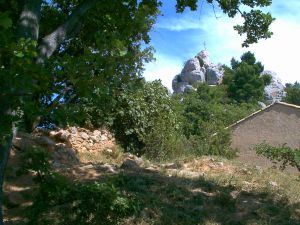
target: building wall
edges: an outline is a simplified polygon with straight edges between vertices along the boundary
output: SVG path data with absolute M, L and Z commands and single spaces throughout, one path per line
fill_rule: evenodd
M 260 157 L 256 156 L 255 152 L 252 148 L 257 144 L 259 144 L 265 141 L 273 146 L 279 146 L 285 143 L 289 146 L 293 148 L 300 148 L 300 108 L 296 108 L 280 104 L 274 104 L 274 105 L 239 123 L 231 127 L 232 131 L 232 142 L 231 146 L 238 149 L 240 151 L 239 155 L 239 159 L 243 162 L 248 162 L 255 161 L 255 164 L 260 165 L 271 165 L 270 163 Z

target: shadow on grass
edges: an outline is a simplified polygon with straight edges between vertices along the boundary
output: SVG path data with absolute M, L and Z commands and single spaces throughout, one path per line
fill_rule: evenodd
M 241 191 L 231 186 L 220 186 L 211 180 L 207 180 L 202 177 L 190 179 L 181 177 L 169 177 L 160 173 L 148 172 L 150 171 L 142 170 L 138 172 L 130 171 L 126 171 L 113 177 L 107 178 L 113 181 L 117 187 L 135 195 L 139 200 L 140 214 L 131 220 L 131 224 L 182 224 L 186 225 L 205 224 L 242 225 L 250 224 L 295 225 L 300 224 L 299 215 L 300 204 L 294 205 L 289 205 L 288 200 L 283 197 L 278 198 L 274 193 L 267 192 Z
M 288 199 L 268 190 L 264 191 L 244 191 L 232 186 L 223 186 L 218 184 L 214 181 L 200 176 L 196 178 L 188 178 L 176 176 L 170 176 L 158 171 L 152 171 L 141 168 L 133 170 L 123 170 L 119 173 L 113 174 L 104 174 L 96 179 L 98 183 L 108 185 L 103 189 L 99 189 L 102 193 L 95 192 L 94 186 L 85 187 L 88 183 L 71 182 L 67 183 L 48 183 L 51 187 L 51 191 L 56 190 L 56 196 L 48 193 L 43 193 L 35 201 L 38 207 L 46 201 L 53 201 L 55 203 L 44 208 L 40 207 L 39 211 L 36 211 L 34 216 L 37 218 L 54 217 L 59 220 L 58 218 L 64 218 L 65 222 L 56 221 L 48 224 L 73 224 L 78 219 L 73 207 L 80 210 L 80 203 L 84 207 L 89 207 L 88 211 L 85 211 L 84 220 L 75 224 L 126 224 L 147 225 L 145 224 L 166 225 L 170 224 L 195 225 L 211 225 L 215 224 L 226 225 L 248 225 L 252 224 L 263 225 L 300 225 L 300 203 L 292 205 L 288 203 Z M 130 205 L 127 212 L 112 211 L 110 204 L 114 204 L 121 199 L 125 200 L 125 203 Z M 70 221 L 66 220 L 66 212 L 73 212 L 75 215 L 69 215 Z M 107 201 L 106 203 L 108 208 L 103 208 L 103 201 Z M 106 197 L 111 194 L 112 189 L 114 193 L 110 199 Z M 113 219 L 118 214 L 118 220 Z M 69 194 L 61 195 L 64 191 Z M 11 222 L 12 225 L 21 224 Z M 101 216 L 98 215 L 101 210 Z

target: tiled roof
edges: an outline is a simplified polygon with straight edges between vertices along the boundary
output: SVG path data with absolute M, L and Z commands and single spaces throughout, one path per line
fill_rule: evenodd
M 255 112 L 244 118 L 243 118 L 240 120 L 232 124 L 225 128 L 227 129 L 233 127 L 238 124 L 256 115 L 277 104 L 283 105 L 285 106 L 292 107 L 298 109 L 300 109 L 300 106 L 287 103 L 283 102 L 282 102 L 277 101 L 272 104 L 271 104 L 266 107 Z

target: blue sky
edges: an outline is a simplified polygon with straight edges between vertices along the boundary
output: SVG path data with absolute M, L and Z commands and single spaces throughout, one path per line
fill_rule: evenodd
M 298 68 L 300 64 L 300 13 L 299 15 L 300 4 L 300 0 L 273 0 L 272 5 L 264 10 L 270 12 L 276 19 L 270 29 L 275 33 L 270 39 L 264 40 L 260 40 L 259 43 L 252 45 L 248 48 L 242 48 L 241 45 L 244 39 L 233 30 L 233 26 L 243 21 L 239 16 L 233 19 L 226 16 L 216 7 L 214 12 L 213 7 L 205 2 L 207 0 L 199 0 L 199 9 L 195 12 L 187 10 L 182 14 L 176 14 L 175 8 L 176 0 L 163 0 L 163 7 L 161 8 L 163 15 L 158 17 L 158 20 L 150 34 L 151 38 L 151 44 L 156 50 L 155 55 L 156 61 L 146 65 L 146 69 L 144 73 L 146 80 L 150 80 L 161 79 L 164 85 L 171 89 L 171 82 L 173 77 L 180 72 L 185 61 L 194 56 L 204 48 L 204 43 L 210 55 L 210 60 L 214 63 L 229 64 L 232 57 L 239 59 L 242 54 L 247 51 L 251 51 L 255 53 L 256 58 L 264 64 L 266 70 L 271 70 L 277 73 L 283 82 L 282 83 L 300 81 L 300 72 Z

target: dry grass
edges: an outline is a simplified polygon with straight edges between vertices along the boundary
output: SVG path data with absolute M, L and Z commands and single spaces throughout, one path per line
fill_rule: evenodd
M 145 160 L 143 166 L 137 170 L 123 169 L 119 168 L 123 161 L 129 155 L 124 153 L 117 147 L 111 151 L 87 152 L 77 155 L 84 164 L 92 164 L 96 166 L 92 168 L 87 167 L 73 176 L 78 178 L 76 182 L 82 182 L 80 178 L 85 177 L 84 182 L 92 181 L 110 182 L 121 192 L 128 193 L 137 199 L 135 213 L 123 219 L 119 224 L 130 225 L 171 225 L 175 224 L 192 225 L 300 225 L 300 176 L 285 173 L 274 169 L 262 169 L 243 165 L 239 163 L 216 157 L 203 157 L 195 159 L 190 158 L 177 160 L 169 169 L 159 164 L 153 164 Z M 112 164 L 118 168 L 116 173 L 108 173 L 96 169 L 105 163 Z M 6 206 L 8 211 L 15 211 L 15 207 Z M 18 224 L 11 220 L 12 225 Z

